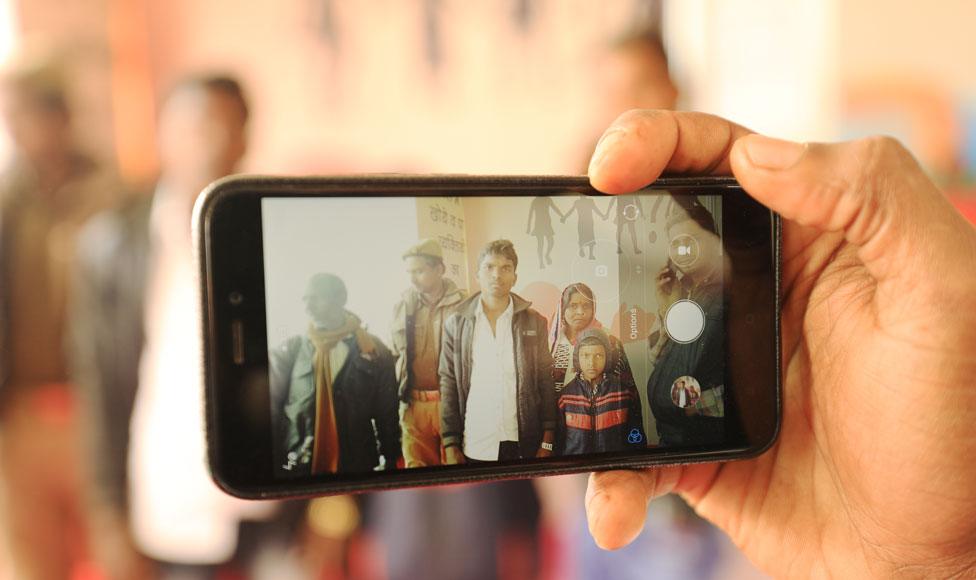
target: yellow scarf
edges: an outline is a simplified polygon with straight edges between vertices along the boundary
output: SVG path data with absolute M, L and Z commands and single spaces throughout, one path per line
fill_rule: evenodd
M 361 354 L 368 357 L 372 355 L 374 348 L 373 342 L 361 327 L 360 319 L 347 312 L 345 323 L 339 328 L 332 330 L 317 329 L 313 324 L 309 326 L 308 336 L 315 349 L 313 367 L 316 390 L 316 410 L 312 473 L 338 472 L 340 443 L 334 405 L 332 371 L 330 361 L 331 350 L 343 339 L 351 334 L 355 334 L 358 342 Z

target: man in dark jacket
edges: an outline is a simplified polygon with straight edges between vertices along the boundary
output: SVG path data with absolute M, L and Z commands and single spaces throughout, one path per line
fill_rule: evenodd
M 561 392 L 558 401 L 560 415 L 558 437 L 560 454 L 579 454 L 622 451 L 629 447 L 642 448 L 646 444 L 642 426 L 641 402 L 636 388 L 632 382 L 623 382 L 612 359 L 616 355 L 608 336 L 602 329 L 589 329 L 582 333 L 575 347 L 573 361 L 576 375 Z
M 304 298 L 311 323 L 306 334 L 293 336 L 269 354 L 275 462 L 281 475 L 299 475 L 372 470 L 380 466 L 392 470 L 400 459 L 400 433 L 393 356 L 379 339 L 367 333 L 356 316 L 345 310 L 347 290 L 341 279 L 332 274 L 320 273 L 310 279 Z M 386 462 L 380 465 L 380 452 Z
M 441 345 L 440 372 L 442 438 L 448 463 L 455 464 L 468 460 L 487 461 L 550 456 L 553 450 L 557 413 L 552 370 L 553 363 L 547 344 L 547 323 L 544 317 L 530 307 L 530 303 L 510 291 L 516 282 L 517 254 L 509 240 L 496 240 L 488 244 L 479 254 L 477 275 L 481 290 L 460 304 L 445 324 Z

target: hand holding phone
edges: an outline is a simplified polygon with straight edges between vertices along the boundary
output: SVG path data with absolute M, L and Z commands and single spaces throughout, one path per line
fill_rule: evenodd
M 908 151 L 891 138 L 874 137 L 835 144 L 789 142 L 757 135 L 727 120 L 704 114 L 664 111 L 632 111 L 620 117 L 594 157 L 589 176 L 597 188 L 618 194 L 653 180 L 663 171 L 710 171 L 734 174 L 750 195 L 783 214 L 783 330 L 785 386 L 783 432 L 773 451 L 755 460 L 725 465 L 685 465 L 593 475 L 588 493 L 589 528 L 599 546 L 612 550 L 628 543 L 640 533 L 651 497 L 678 492 L 699 514 L 723 529 L 751 560 L 772 576 L 792 576 L 802 570 L 847 577 L 964 577 L 976 571 L 976 469 L 973 427 L 976 422 L 976 356 L 976 232 L 953 207 Z

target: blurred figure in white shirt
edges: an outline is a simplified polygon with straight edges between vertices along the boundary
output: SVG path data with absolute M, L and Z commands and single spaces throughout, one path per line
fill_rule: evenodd
M 275 503 L 238 501 L 222 493 L 211 480 L 206 463 L 200 328 L 191 236 L 191 212 L 196 197 L 208 183 L 233 172 L 245 153 L 248 105 L 238 82 L 227 76 L 201 76 L 182 81 L 165 100 L 159 120 L 160 176 L 152 200 L 142 200 L 95 219 L 88 229 L 80 258 L 77 334 L 79 358 L 100 417 L 92 418 L 104 431 L 100 439 L 103 453 L 95 461 L 116 463 L 102 468 L 102 487 L 121 486 L 115 512 L 103 515 L 130 529 L 137 550 L 154 561 L 160 578 L 212 578 L 226 569 L 260 578 L 260 553 L 277 549 L 277 574 L 287 559 L 283 557 L 291 538 L 290 525 L 278 520 Z M 142 569 L 118 561 L 119 546 L 107 545 L 101 552 L 110 578 L 138 577 Z M 130 400 L 130 409 L 114 402 Z M 128 536 L 124 528 L 116 538 Z

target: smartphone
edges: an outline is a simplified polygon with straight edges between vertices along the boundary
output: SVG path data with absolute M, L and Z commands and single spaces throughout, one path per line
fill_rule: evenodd
M 780 230 L 778 217 L 752 199 L 731 178 L 666 178 L 616 200 L 616 211 L 602 212 L 608 200 L 580 177 L 378 175 L 310 178 L 234 177 L 215 182 L 200 195 L 194 215 L 202 303 L 209 463 L 214 479 L 227 493 L 244 498 L 279 498 L 753 457 L 772 445 L 780 426 L 779 266 Z M 666 308 L 660 310 L 655 278 L 665 265 L 678 274 Z M 665 333 L 653 349 L 648 338 L 652 332 Z

